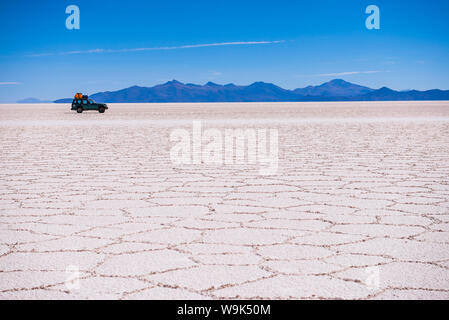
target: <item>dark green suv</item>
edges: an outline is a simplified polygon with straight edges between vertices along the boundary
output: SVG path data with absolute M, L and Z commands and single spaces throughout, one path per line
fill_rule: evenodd
M 92 99 L 84 98 L 82 99 L 75 99 L 73 100 L 71 110 L 75 110 L 78 112 L 76 113 L 81 113 L 85 110 L 97 110 L 101 113 L 104 113 L 106 109 L 108 109 L 107 105 L 102 103 L 95 103 Z

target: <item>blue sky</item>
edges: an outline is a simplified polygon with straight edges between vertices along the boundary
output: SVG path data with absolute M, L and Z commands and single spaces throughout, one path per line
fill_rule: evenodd
M 207 82 L 249 84 L 255 81 L 271 82 L 290 89 L 321 83 L 337 78 L 376 88 L 387 86 L 394 89 L 449 89 L 449 1 L 354 0 L 300 1 L 243 1 L 226 0 L 202 1 L 104 1 L 92 0 L 48 1 L 2 0 L 0 4 L 0 25 L 2 32 L 0 59 L 0 102 L 11 102 L 28 97 L 51 100 L 71 96 L 78 91 L 90 94 L 100 91 L 115 90 L 135 85 L 150 86 L 172 80 L 202 84 Z M 381 15 L 381 30 L 367 30 L 365 8 L 370 4 L 378 5 Z M 80 10 L 80 30 L 68 30 L 65 25 L 67 5 L 77 5 Z

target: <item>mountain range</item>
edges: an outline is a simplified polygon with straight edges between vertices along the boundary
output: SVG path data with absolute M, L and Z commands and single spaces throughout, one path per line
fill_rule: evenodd
M 52 101 L 42 100 L 30 97 L 17 101 L 16 103 L 29 104 L 46 103 L 50 103 L 54 101 Z
M 104 103 L 142 103 L 153 102 L 157 103 L 180 102 L 255 102 L 334 101 L 394 101 L 433 100 L 449 100 L 449 90 L 440 90 L 436 89 L 425 91 L 410 90 L 406 91 L 396 91 L 385 87 L 374 89 L 351 83 L 340 79 L 336 79 L 317 86 L 310 86 L 293 90 L 284 89 L 271 83 L 257 82 L 247 86 L 241 86 L 233 84 L 220 85 L 212 82 L 201 85 L 180 82 L 175 80 L 151 87 L 134 86 L 120 90 L 100 92 L 90 95 L 93 100 Z M 54 103 L 71 103 L 73 98 L 55 100 Z

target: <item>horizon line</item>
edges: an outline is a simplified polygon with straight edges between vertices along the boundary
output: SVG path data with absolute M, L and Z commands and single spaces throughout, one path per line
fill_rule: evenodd
M 157 86 L 164 85 L 169 83 L 176 82 L 183 85 L 190 85 L 201 86 L 203 87 L 210 83 L 215 85 L 222 86 L 233 85 L 239 87 L 246 87 L 258 83 L 270 84 L 278 87 L 284 90 L 290 91 L 294 91 L 298 89 L 304 89 L 308 87 L 308 86 L 289 89 L 284 88 L 271 82 L 257 81 L 247 84 L 237 84 L 230 82 L 231 83 L 220 84 L 212 81 L 208 81 L 203 84 L 197 84 L 189 82 L 185 82 L 174 79 L 152 85 L 145 85 L 141 86 L 136 84 L 116 89 L 100 91 L 91 94 L 103 93 L 124 90 L 134 87 L 147 88 L 152 88 Z M 435 90 L 444 91 L 449 91 L 449 89 L 429 88 L 431 89 L 395 89 L 388 87 L 384 85 L 378 88 L 374 88 L 348 81 L 341 78 L 335 78 L 328 81 L 315 85 L 308 85 L 315 87 L 326 84 L 333 81 L 339 80 L 355 85 L 362 86 L 375 91 L 385 88 L 393 91 L 400 92 L 407 92 L 416 91 L 423 92 Z M 65 99 L 73 99 L 71 98 L 58 98 L 54 100 L 45 98 L 45 99 L 38 98 L 31 96 L 26 97 L 10 103 L 18 103 L 18 101 L 28 99 L 35 99 L 43 101 L 53 101 Z M 9 103 L 11 102 L 0 102 L 0 104 Z

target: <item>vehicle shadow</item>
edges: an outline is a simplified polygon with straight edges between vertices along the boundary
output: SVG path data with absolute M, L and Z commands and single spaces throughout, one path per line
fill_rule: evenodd
M 78 113 L 75 111 L 69 112 L 71 111 L 67 112 L 63 112 L 63 114 L 72 114 L 77 116 L 86 115 L 86 114 L 88 115 L 101 114 L 101 113 L 95 110 L 91 110 L 93 111 L 83 111 L 82 113 Z

